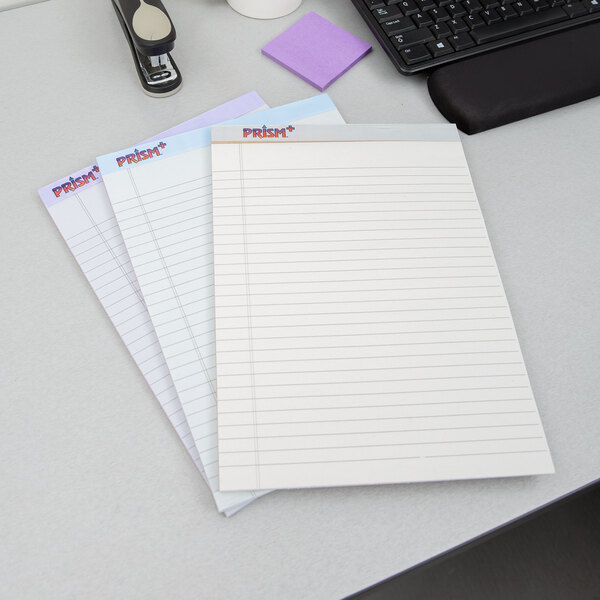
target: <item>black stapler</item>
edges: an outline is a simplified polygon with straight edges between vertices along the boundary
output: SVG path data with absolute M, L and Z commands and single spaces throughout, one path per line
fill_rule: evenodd
M 171 20 L 161 0 L 111 0 L 129 44 L 139 78 L 145 93 L 154 97 L 168 96 L 177 92 L 182 84 L 181 74 L 170 54 L 173 49 L 176 36 L 175 30 Z

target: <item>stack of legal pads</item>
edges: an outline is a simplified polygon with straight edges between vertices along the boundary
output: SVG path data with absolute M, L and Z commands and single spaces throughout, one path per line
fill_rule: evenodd
M 404 126 L 347 126 L 327 95 L 269 110 L 254 92 L 128 149 L 97 158 L 98 164 L 39 190 L 47 208 L 104 307 L 209 486 L 219 510 L 229 516 L 269 489 L 374 484 L 553 473 L 552 463 L 505 296 L 456 129 L 448 125 Z

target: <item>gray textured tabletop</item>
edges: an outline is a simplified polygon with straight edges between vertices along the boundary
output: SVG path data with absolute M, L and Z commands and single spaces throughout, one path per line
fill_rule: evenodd
M 374 44 L 374 51 L 327 90 L 348 122 L 442 122 L 427 93 L 423 77 L 399 77 L 348 0 L 306 0 L 295 15 L 263 23 L 238 16 L 221 0 L 180 0 L 167 3 L 179 34 L 174 55 L 185 77 L 184 89 L 170 99 L 154 100 L 141 93 L 126 43 L 108 0 L 54 0 L 0 14 L 0 35 L 5 46 L 0 96 L 0 154 L 2 277 L 0 309 L 2 316 L 0 454 L 0 589 L 7 598 L 336 598 L 365 587 L 600 477 L 600 235 L 600 98 L 462 140 L 506 289 L 556 468 L 556 475 L 498 480 L 278 492 L 259 500 L 229 520 L 217 514 L 207 488 L 102 309 L 37 196 L 35 189 L 93 161 L 95 156 L 121 148 L 255 88 L 272 106 L 314 95 L 315 89 L 259 54 L 261 46 L 311 9 Z

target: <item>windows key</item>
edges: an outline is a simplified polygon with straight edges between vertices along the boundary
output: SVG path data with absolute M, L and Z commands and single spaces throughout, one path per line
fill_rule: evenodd
M 428 42 L 427 46 L 433 57 L 437 57 L 448 54 L 454 52 L 454 48 L 449 44 L 447 40 L 439 40 L 432 42 Z

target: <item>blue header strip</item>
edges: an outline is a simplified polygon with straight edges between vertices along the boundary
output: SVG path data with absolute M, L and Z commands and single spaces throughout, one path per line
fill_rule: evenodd
M 210 126 L 173 136 L 165 137 L 154 142 L 145 143 L 109 154 L 97 158 L 98 164 L 104 177 L 112 173 L 134 167 L 141 162 L 146 161 L 138 155 L 147 156 L 151 150 L 151 160 L 158 160 L 190 151 L 198 148 L 210 146 L 211 142 L 211 135 Z M 221 124 L 250 124 L 271 125 L 294 122 L 299 119 L 304 119 L 314 115 L 336 110 L 336 106 L 327 94 L 324 94 L 278 107 L 246 115 L 227 121 Z

